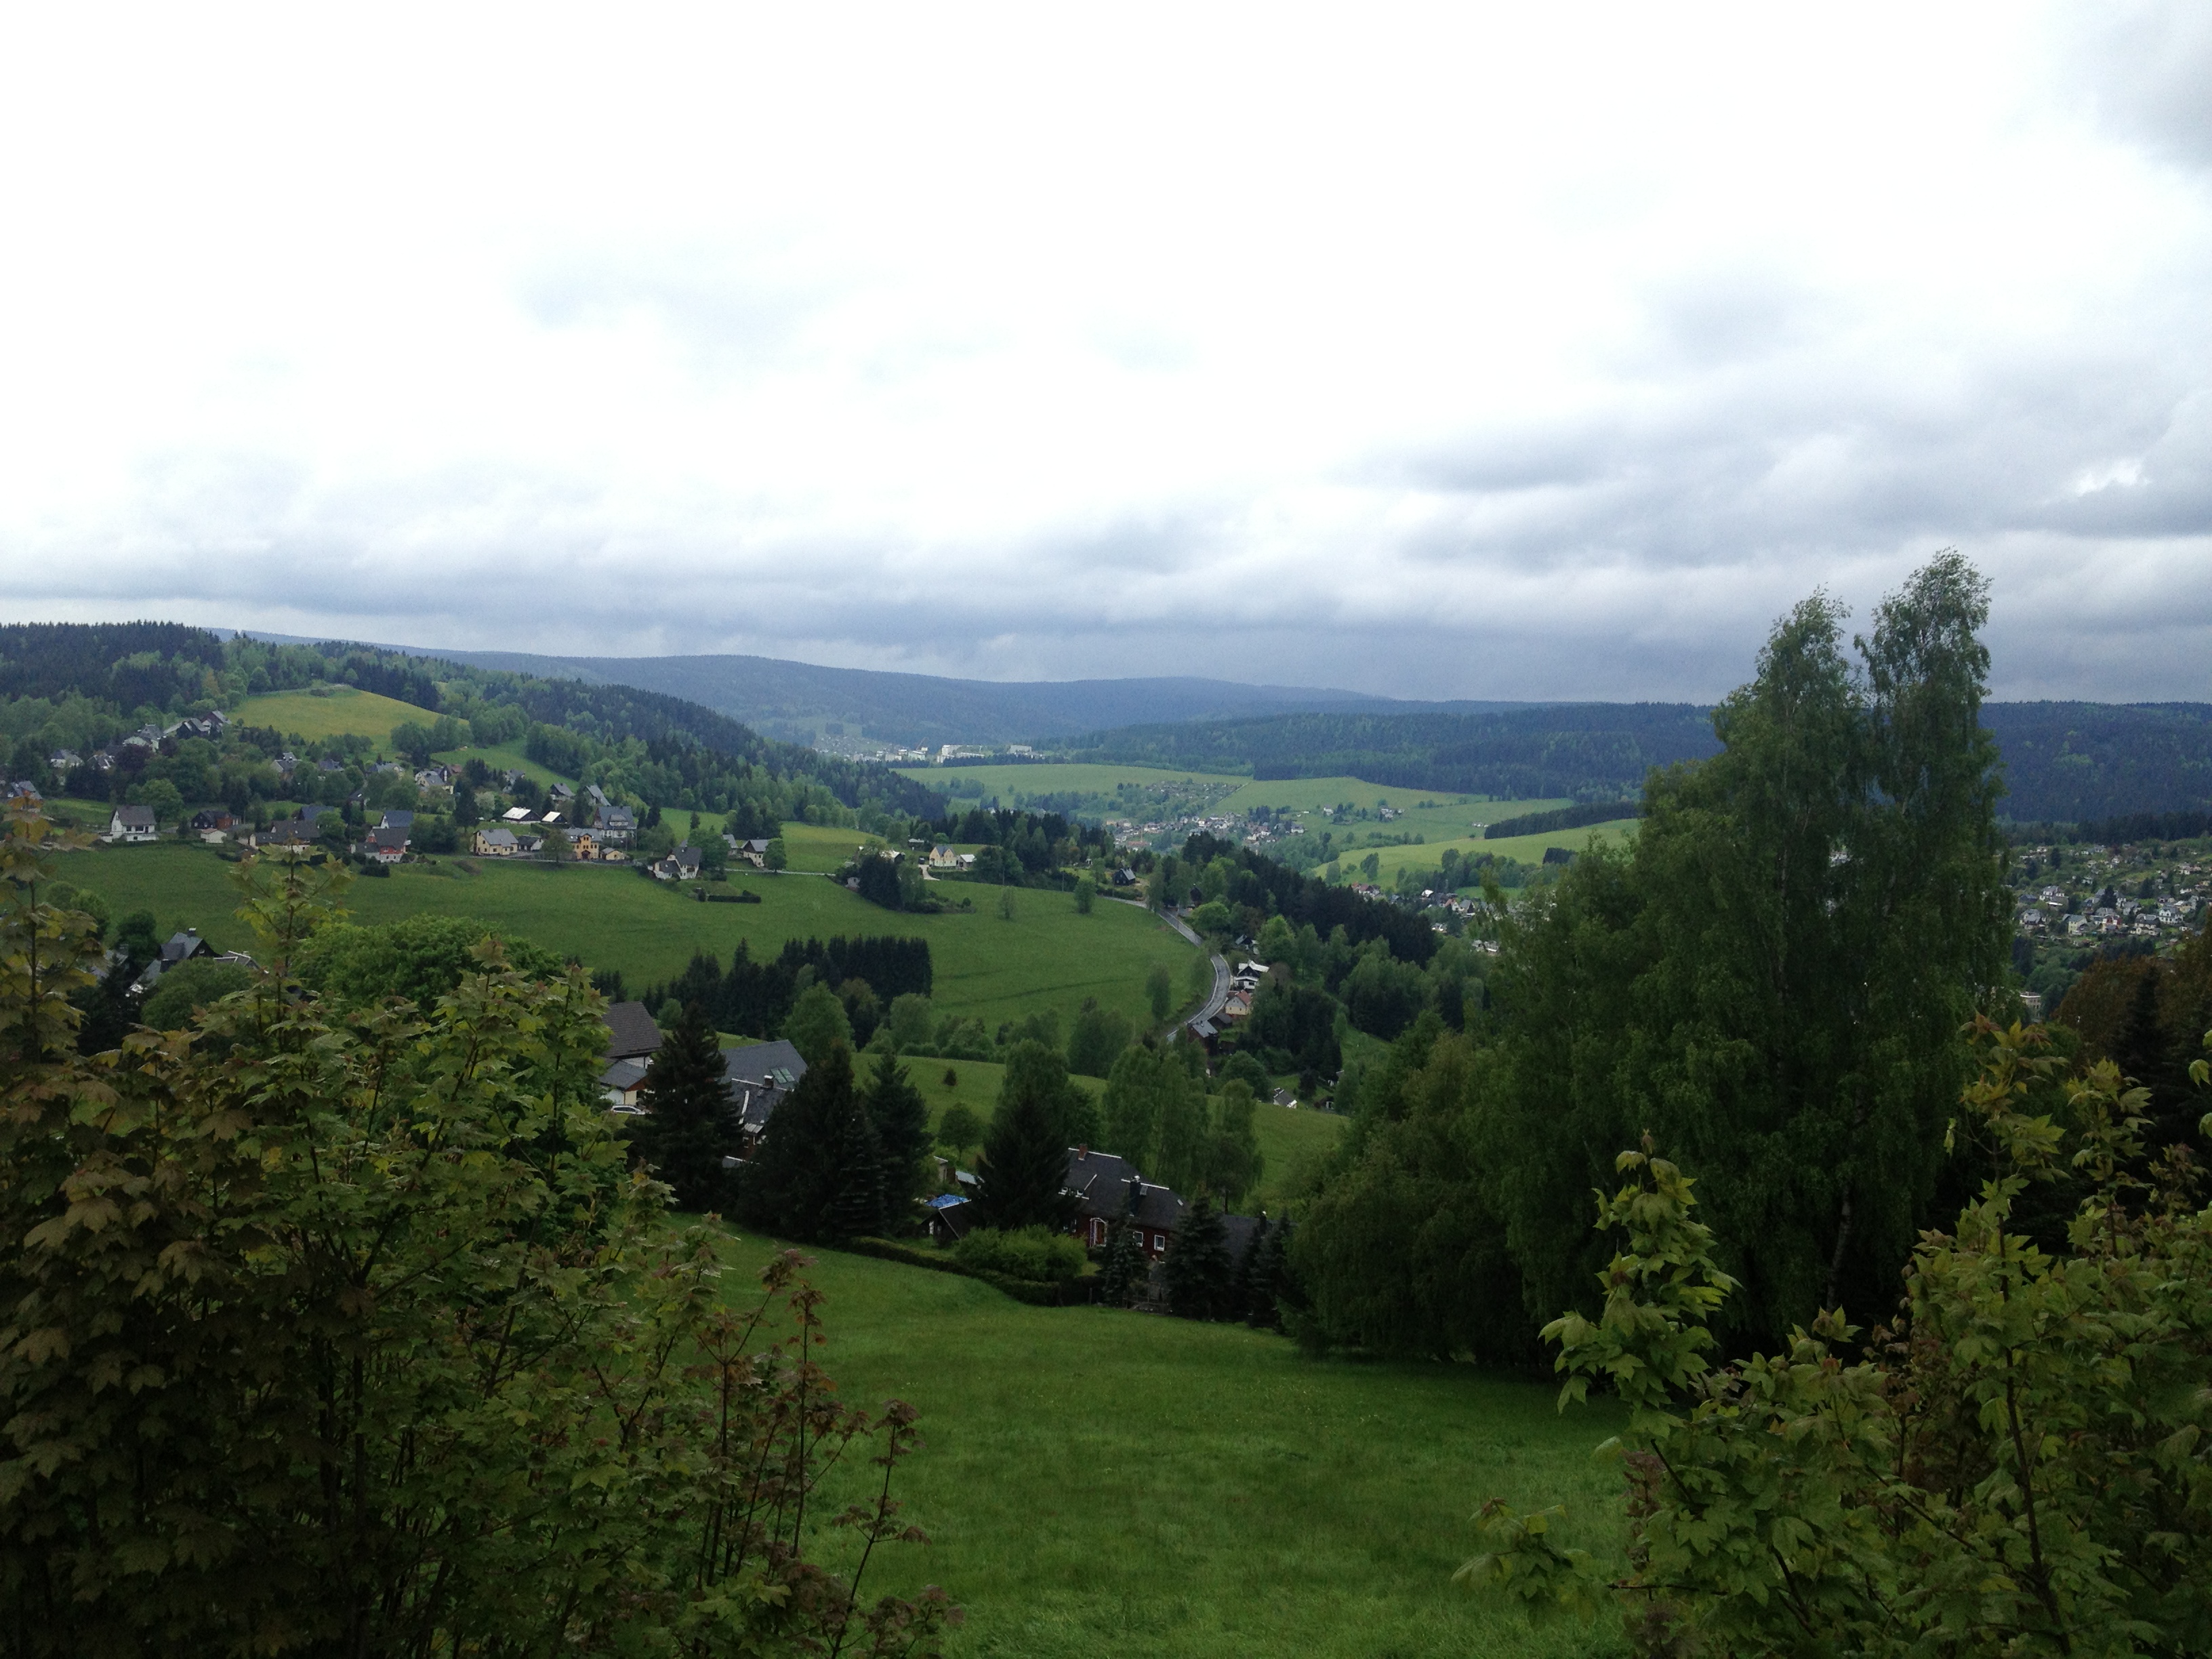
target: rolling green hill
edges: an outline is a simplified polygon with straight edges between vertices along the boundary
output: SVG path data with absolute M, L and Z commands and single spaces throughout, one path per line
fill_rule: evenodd
M 726 963 L 742 938 L 757 957 L 774 954 L 787 939 L 862 933 L 915 934 L 930 940 L 939 1012 L 980 1017 L 988 1029 L 1037 1011 L 1057 1010 L 1066 1023 L 1086 995 L 1147 1025 L 1144 980 L 1152 962 L 1164 962 L 1182 986 L 1192 947 L 1138 907 L 1105 903 L 1082 917 L 1068 893 L 1021 889 L 1011 922 L 996 913 L 994 889 L 977 888 L 977 911 L 921 916 L 884 910 L 817 874 L 733 877 L 732 885 L 758 891 L 760 905 L 704 904 L 619 866 L 522 866 L 482 860 L 471 876 L 457 859 L 400 865 L 388 878 L 356 880 L 345 901 L 357 920 L 374 924 L 424 911 L 471 915 L 598 969 L 617 969 L 633 987 L 672 978 L 699 948 Z M 173 843 L 93 849 L 65 859 L 65 878 L 103 895 L 117 915 L 142 907 L 154 911 L 161 933 L 196 927 L 217 950 L 248 947 L 228 864 L 211 849 Z M 852 843 L 855 831 L 822 831 Z
M 949 1651 L 965 1659 L 1091 1659 L 1102 1650 L 1164 1659 L 1351 1659 L 1577 1655 L 1617 1651 L 1613 1628 L 1563 1622 L 1533 1631 L 1498 1598 L 1474 1598 L 1451 1583 L 1452 1571 L 1477 1547 L 1468 1516 L 1490 1495 L 1530 1508 L 1564 1497 L 1577 1524 L 1572 1541 L 1617 1556 L 1623 1534 L 1617 1465 L 1592 1458 L 1589 1449 L 1619 1425 L 1612 1407 L 1557 1413 L 1552 1386 L 1454 1365 L 1307 1359 L 1283 1336 L 1109 1310 L 1028 1308 L 974 1280 L 823 1249 L 807 1275 L 826 1294 L 823 1363 L 848 1402 L 872 1407 L 893 1395 L 916 1406 L 927 1449 L 900 1471 L 898 1492 L 930 1545 L 884 1552 L 868 1592 L 906 1593 L 939 1582 L 968 1612 Z M 774 1242 L 749 1237 L 730 1243 L 730 1295 L 739 1301 Z M 856 1496 L 873 1470 L 842 1471 L 823 1511 Z
M 437 719 L 434 712 L 376 693 L 342 685 L 323 694 L 302 690 L 281 692 L 247 697 L 232 713 L 240 724 L 267 727 L 315 741 L 355 732 L 381 744 L 388 744 L 393 726 L 410 720 L 428 726 Z

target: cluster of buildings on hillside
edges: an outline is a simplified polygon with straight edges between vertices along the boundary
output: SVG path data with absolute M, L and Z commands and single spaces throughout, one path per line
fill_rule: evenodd
M 1165 1184 L 1147 1181 L 1129 1160 L 1085 1146 L 1069 1147 L 1064 1191 L 1075 1199 L 1077 1213 L 1069 1231 L 1091 1249 L 1103 1249 L 1115 1224 L 1127 1221 L 1149 1261 L 1163 1259 L 1188 1213 L 1188 1201 Z M 807 1073 L 807 1063 L 791 1042 L 780 1041 L 747 1044 L 723 1051 L 725 1164 L 734 1171 L 756 1155 L 772 1129 L 776 1109 Z M 664 1036 L 642 1002 L 610 1004 L 605 1016 L 608 1031 L 606 1063 L 599 1080 L 606 1106 L 619 1115 L 641 1115 L 639 1091 Z M 927 1202 L 926 1225 L 931 1236 L 944 1242 L 963 1237 L 971 1226 L 976 1177 L 947 1168 L 949 1190 Z M 1223 1215 L 1231 1259 L 1240 1259 L 1257 1224 L 1256 1218 Z
M 2074 940 L 2090 943 L 2122 939 L 2159 941 L 2199 925 L 2212 892 L 2212 872 L 2190 860 L 2158 860 L 2154 866 L 2124 857 L 2120 850 L 2092 847 L 2073 850 L 2072 861 L 2088 879 L 2072 887 L 2052 881 L 2032 882 L 2018 890 L 2015 926 L 2019 935 L 2030 939 Z M 2047 865 L 2052 855 L 2051 848 L 2020 848 L 2019 855 L 2030 870 Z M 2133 895 L 2122 890 L 2123 883 L 2137 887 Z

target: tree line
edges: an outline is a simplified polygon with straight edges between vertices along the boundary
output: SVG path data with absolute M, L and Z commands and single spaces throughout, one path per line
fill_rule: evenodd
M 2005 844 L 1996 826 L 1996 750 L 1981 721 L 1987 586 L 1962 559 L 1945 554 L 1876 610 L 1872 633 L 1845 651 L 1840 607 L 1817 595 L 1776 626 L 1754 678 L 1714 711 L 1715 757 L 1651 775 L 1633 847 L 1588 854 L 1504 921 L 1479 1014 L 1452 1031 L 1433 1009 L 1419 1013 L 1358 1092 L 1355 1122 L 1300 1231 L 1299 1267 L 1330 1340 L 1383 1349 L 1521 1360 L 1533 1356 L 1534 1322 L 1563 1308 L 1595 1309 L 1590 1287 L 1605 1256 L 1583 1224 L 1588 1194 L 1607 1184 L 1614 1152 L 1647 1133 L 1698 1177 L 1723 1268 L 1740 1286 L 1717 1322 L 1729 1343 L 1773 1340 L 1838 1301 L 1881 1307 L 1953 1168 L 1944 1138 L 1971 1060 L 1960 1031 L 1976 1013 L 2013 1008 Z
M 848 1001 L 865 1000 L 870 1018 L 858 1041 L 865 1046 L 883 1006 L 905 995 L 927 999 L 933 990 L 933 969 L 927 939 L 917 937 L 840 935 L 825 941 L 812 937 L 787 941 L 774 957 L 756 961 L 748 941 L 740 940 L 726 970 L 705 951 L 696 951 L 681 974 L 669 982 L 650 986 L 641 994 L 648 1008 L 658 1010 L 672 1002 L 679 1010 L 696 1006 L 719 1030 L 770 1036 L 782 1032 L 799 994 L 810 984 L 820 983 L 836 993 L 852 986 Z

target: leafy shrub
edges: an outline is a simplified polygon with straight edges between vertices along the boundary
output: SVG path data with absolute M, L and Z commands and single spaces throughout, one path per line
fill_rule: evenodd
M 1008 1231 L 977 1228 L 956 1246 L 955 1256 L 964 1267 L 1037 1282 L 1064 1282 L 1079 1276 L 1087 1259 L 1081 1243 L 1072 1236 L 1033 1225 Z
M 1493 1500 L 1480 1517 L 1486 1548 L 1459 1576 L 1538 1607 L 1595 1606 L 1608 1589 L 1625 1604 L 1631 1641 L 1645 1653 L 2014 1656 L 2194 1655 L 2212 1644 L 2212 1210 L 2195 1207 L 2198 1170 L 2185 1148 L 2143 1158 L 2146 1091 L 2129 1088 L 2110 1061 L 2065 1080 L 2039 1030 L 1980 1022 L 1984 1073 L 1966 1091 L 1959 1128 L 1983 1141 L 1995 1171 L 1948 1235 L 1927 1233 L 1911 1261 L 1898 1324 L 1864 1340 L 1836 1309 L 1793 1333 L 1787 1352 L 1714 1368 L 1709 1323 L 1736 1285 L 1713 1263 L 1711 1230 L 1694 1218 L 1690 1179 L 1646 1146 L 1617 1160 L 1626 1183 L 1601 1209 L 1601 1224 L 1628 1237 L 1605 1273 L 1602 1317 L 1571 1313 L 1548 1325 L 1569 1400 L 1607 1380 L 1630 1407 L 1624 1450 L 1632 1521 L 1627 1578 L 1606 1585 L 1586 1552 L 1561 1547 L 1559 1506 L 1523 1516 Z M 2023 1236 L 2022 1196 L 2071 1184 L 2081 1195 L 2056 1252 Z
M 908 1536 L 884 1485 L 815 1534 L 803 1528 L 808 1498 L 840 1452 L 875 1453 L 884 1481 L 915 1448 L 912 1408 L 893 1401 L 877 1416 L 842 1407 L 815 1363 L 822 1301 L 781 1255 L 751 1298 L 732 1297 L 714 1231 L 667 1226 L 665 1188 L 634 1174 L 597 1093 L 604 1006 L 577 969 L 549 985 L 513 971 L 487 942 L 473 974 L 439 1005 L 347 1018 L 284 972 L 345 877 L 339 866 L 239 869 L 264 969 L 244 993 L 193 1018 L 191 1040 L 137 1031 L 116 1051 L 80 1057 L 70 994 L 88 987 L 100 953 L 90 918 L 42 902 L 52 825 L 18 807 L 0 839 L 0 1652 L 16 1659 L 88 1654 L 562 1653 L 933 1655 L 951 1612 L 939 1592 L 862 1602 L 857 1578 L 876 1546 Z M 841 1579 L 808 1555 L 838 1547 L 856 1569 Z
M 202 958 L 182 963 L 166 971 L 147 999 L 139 1018 L 143 1023 L 156 1030 L 169 1030 L 185 1027 L 195 1008 L 211 1004 L 251 984 L 251 972 L 240 964 Z

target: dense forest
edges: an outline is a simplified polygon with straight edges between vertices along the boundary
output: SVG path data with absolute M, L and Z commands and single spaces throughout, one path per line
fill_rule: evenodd
M 1249 772 L 1259 778 L 1352 775 L 1382 785 L 1523 799 L 1553 796 L 1607 800 L 1638 792 L 1651 768 L 1709 757 L 1717 748 L 1708 711 L 1690 704 L 1565 704 L 1476 714 L 1309 713 L 1229 720 L 1133 726 L 1073 739 L 1066 747 L 1070 759 Z
M 1690 704 L 1559 704 L 1477 714 L 1316 713 L 1122 728 L 1072 740 L 1070 758 L 1248 773 L 1260 778 L 1351 775 L 1395 787 L 1521 798 L 1561 796 L 1595 804 L 1638 793 L 1651 768 L 1710 757 L 1718 750 L 1711 711 Z M 2012 822 L 2075 823 L 2127 815 L 2212 808 L 2212 704 L 1985 703 L 1981 718 L 1996 739 L 2003 767 L 2000 815 Z

